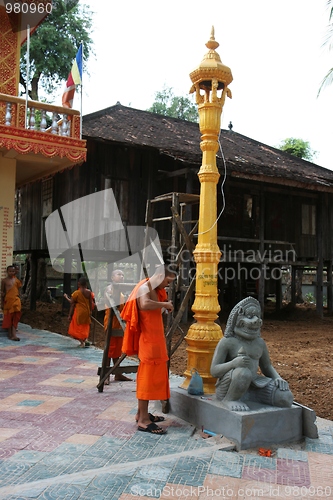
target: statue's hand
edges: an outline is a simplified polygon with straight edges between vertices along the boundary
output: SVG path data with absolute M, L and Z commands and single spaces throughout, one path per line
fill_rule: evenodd
M 286 391 L 289 390 L 289 386 L 288 382 L 281 378 L 278 378 L 274 380 L 275 385 L 282 391 Z
M 233 367 L 236 368 L 236 367 L 243 368 L 249 368 L 250 366 L 251 360 L 249 356 L 245 355 L 239 355 L 233 359 Z

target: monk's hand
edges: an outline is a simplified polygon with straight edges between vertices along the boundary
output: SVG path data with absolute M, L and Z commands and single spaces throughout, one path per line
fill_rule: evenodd
M 250 367 L 251 360 L 249 356 L 245 355 L 239 355 L 233 359 L 233 365 L 235 368 L 238 367 L 242 367 L 246 368 Z
M 289 390 L 289 386 L 288 382 L 281 378 L 277 378 L 274 380 L 274 384 L 282 391 L 284 391 Z
M 167 311 L 172 312 L 174 309 L 173 305 L 171 301 L 166 302 L 164 303 L 164 307 Z

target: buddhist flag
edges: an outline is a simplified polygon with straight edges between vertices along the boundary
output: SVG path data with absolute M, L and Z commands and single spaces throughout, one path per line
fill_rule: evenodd
M 77 53 L 70 73 L 68 77 L 62 98 L 62 107 L 72 108 L 75 91 L 77 85 L 82 83 L 82 44 L 81 44 Z

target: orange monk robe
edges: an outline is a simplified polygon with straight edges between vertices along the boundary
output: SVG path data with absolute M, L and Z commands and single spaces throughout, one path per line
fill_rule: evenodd
M 74 312 L 69 326 L 68 333 L 71 336 L 75 339 L 80 340 L 86 340 L 89 336 L 90 331 L 91 315 L 91 299 L 85 297 L 80 290 L 76 290 L 71 297 L 75 303 Z
M 119 336 L 111 336 L 109 346 L 108 357 L 114 359 L 120 357 L 122 353 L 123 335 Z M 112 321 L 112 331 L 117 330 L 123 331 L 118 319 L 114 314 Z M 111 309 L 107 308 L 105 312 L 104 321 L 104 330 L 106 334 L 109 322 L 110 313 Z M 119 312 L 121 312 L 124 306 L 125 299 L 124 295 L 120 292 L 120 299 L 121 303 L 118 307 Z
M 122 312 L 121 316 L 126 322 L 126 326 L 123 344 L 123 352 L 128 355 L 137 354 L 140 361 L 136 379 L 137 383 L 136 392 L 137 399 L 144 400 L 165 400 L 170 398 L 170 392 L 167 363 L 168 359 L 161 309 L 151 310 L 139 310 L 136 298 L 137 292 L 140 287 L 147 280 L 142 280 L 134 289 L 129 298 Z M 156 289 L 159 301 L 163 302 L 167 300 L 166 290 L 162 289 Z
M 23 286 L 19 279 L 15 278 L 15 281 L 11 289 L 7 291 L 4 300 L 4 305 L 3 312 L 4 314 L 2 326 L 5 329 L 11 328 L 13 325 L 17 330 L 19 320 L 21 316 L 21 301 L 19 295 L 19 289 Z

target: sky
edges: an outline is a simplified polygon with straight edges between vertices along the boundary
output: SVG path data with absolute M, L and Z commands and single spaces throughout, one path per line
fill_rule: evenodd
M 194 98 L 189 92 L 191 85 L 190 72 L 198 66 L 208 50 L 205 46 L 214 25 L 216 41 L 220 44 L 217 50 L 223 63 L 231 68 L 233 80 L 229 86 L 233 99 L 226 99 L 220 126 L 226 129 L 231 120 L 234 131 L 271 146 L 279 146 L 282 140 L 293 137 L 308 141 L 311 148 L 317 152 L 314 163 L 333 170 L 332 140 L 333 132 L 333 85 L 326 88 L 317 96 L 322 79 L 333 65 L 333 52 L 323 45 L 327 31 L 329 16 L 326 0 L 212 0 L 205 2 L 190 0 L 171 0 L 164 2 L 157 0 L 81 0 L 93 13 L 93 38 L 95 56 L 91 56 L 83 71 L 83 86 L 82 109 L 84 115 L 115 105 L 118 101 L 123 105 L 145 110 L 154 102 L 156 92 L 170 86 L 176 95 Z M 80 108 L 80 97 L 75 96 L 74 108 Z

